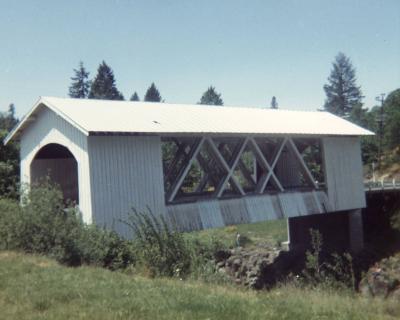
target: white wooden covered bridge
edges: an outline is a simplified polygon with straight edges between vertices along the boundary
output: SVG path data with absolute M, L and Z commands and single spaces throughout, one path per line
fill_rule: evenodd
M 235 224 L 350 210 L 355 224 L 360 224 L 360 213 L 356 210 L 365 207 L 359 137 L 372 133 L 327 112 L 305 112 L 249 108 L 77 99 L 42 97 L 9 135 L 5 140 L 19 139 L 21 143 L 21 182 L 30 184 L 47 175 L 60 185 L 65 197 L 78 203 L 85 222 L 112 227 L 122 234 L 126 233 L 125 226 L 117 221 L 126 218 L 132 207 L 166 215 L 183 230 L 193 230 Z

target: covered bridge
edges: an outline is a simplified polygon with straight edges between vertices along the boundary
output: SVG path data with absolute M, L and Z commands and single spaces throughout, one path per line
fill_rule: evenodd
M 372 133 L 327 112 L 306 112 L 249 108 L 77 99 L 42 97 L 9 135 L 5 140 L 19 139 L 21 144 L 21 182 L 30 184 L 47 175 L 60 185 L 65 197 L 77 203 L 82 211 L 84 221 L 114 228 L 121 234 L 126 234 L 125 226 L 117 221 L 124 219 L 133 207 L 138 210 L 148 209 L 157 214 L 163 214 L 174 221 L 182 230 L 193 230 L 235 224 L 346 211 L 350 213 L 349 220 L 351 231 L 359 228 L 361 221 L 359 209 L 365 207 L 359 137 Z M 290 235 L 296 238 L 295 228 L 299 223 L 289 218 Z M 355 232 L 350 232 L 350 237 L 359 237 L 355 241 L 359 247 L 362 237 Z

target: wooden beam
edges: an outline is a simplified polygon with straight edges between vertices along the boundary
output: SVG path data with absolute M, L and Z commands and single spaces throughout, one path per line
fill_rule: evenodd
M 288 140 L 290 148 L 293 154 L 296 156 L 300 163 L 304 173 L 305 173 L 306 177 L 315 189 L 318 189 L 318 186 L 315 181 L 313 176 L 306 165 L 302 156 L 298 150 L 295 144 L 291 138 L 288 139 Z
M 250 147 L 255 155 L 257 160 L 266 172 L 260 178 L 257 184 L 256 189 L 256 193 L 263 193 L 267 185 L 268 181 L 272 178 L 276 187 L 282 192 L 284 189 L 276 176 L 273 171 L 279 157 L 281 153 L 286 142 L 286 137 L 282 142 L 275 155 L 275 158 L 271 166 L 270 165 L 260 149 L 257 143 L 254 138 L 250 138 Z
M 178 148 L 167 170 L 166 169 L 166 173 L 164 176 L 165 181 L 169 181 L 171 175 L 177 171 L 180 169 L 176 170 L 176 167 L 178 162 L 182 156 L 182 154 L 185 158 L 187 155 L 185 151 L 185 149 L 187 145 L 185 142 L 180 143 L 174 140 L 174 142 L 178 147 Z
M 214 193 L 217 198 L 221 197 L 222 194 L 225 189 L 226 184 L 230 179 L 234 187 L 237 188 L 241 195 L 245 194 L 240 184 L 233 175 L 233 173 L 241 155 L 241 154 L 246 146 L 248 139 L 249 138 L 245 138 L 241 145 L 235 152 L 234 156 L 232 160 L 231 166 L 228 165 L 216 146 L 215 145 L 211 138 L 207 138 L 207 142 L 213 151 L 214 154 L 222 166 L 223 166 L 227 173 L 225 177 L 221 181 Z
M 188 161 L 187 161 L 185 166 L 182 168 L 180 173 L 175 180 L 175 181 L 172 185 L 167 195 L 167 201 L 171 203 L 174 199 L 184 180 L 186 176 L 190 169 L 193 162 L 200 150 L 206 138 L 202 137 L 193 145 L 188 155 L 189 157 Z

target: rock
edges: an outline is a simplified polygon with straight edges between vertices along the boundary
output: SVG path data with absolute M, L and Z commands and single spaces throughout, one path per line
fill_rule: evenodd
M 224 261 L 228 259 L 231 255 L 232 254 L 230 250 L 219 250 L 214 253 L 214 259 L 218 262 Z
M 371 296 L 384 298 L 391 297 L 395 298 L 400 300 L 400 253 L 394 256 L 380 261 L 375 266 L 371 267 L 361 281 L 360 280 L 359 289 L 360 293 L 364 296 Z
M 260 289 L 275 282 L 282 274 L 281 270 L 286 271 L 293 262 L 293 258 L 289 259 L 287 257 L 282 251 L 264 244 L 260 244 L 256 247 L 251 249 L 240 247 L 235 248 L 229 251 L 229 254 L 225 254 L 225 259 L 220 261 L 216 258 L 216 264 L 217 270 L 224 269 L 226 274 L 232 278 L 235 283 L 244 285 L 251 288 Z

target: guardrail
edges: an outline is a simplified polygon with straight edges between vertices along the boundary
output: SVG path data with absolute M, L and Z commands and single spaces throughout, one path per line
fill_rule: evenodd
M 372 181 L 364 182 L 364 186 L 366 191 L 386 190 L 389 190 L 400 189 L 400 180 L 393 179 L 389 180 L 382 179 L 379 181 Z

